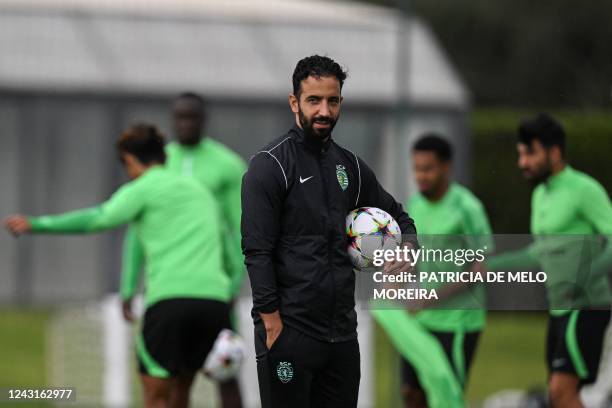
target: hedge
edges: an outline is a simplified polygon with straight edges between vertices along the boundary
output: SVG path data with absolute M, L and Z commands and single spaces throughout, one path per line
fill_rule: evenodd
M 516 138 L 517 125 L 521 119 L 534 115 L 533 111 L 493 109 L 478 109 L 473 112 L 471 124 L 473 133 L 472 187 L 474 192 L 483 202 L 488 211 L 494 233 L 527 233 L 529 229 L 530 203 L 532 187 L 522 177 L 517 167 Z M 612 192 L 612 115 L 598 111 L 554 111 L 549 113 L 559 119 L 565 128 L 567 136 L 567 155 L 569 163 L 575 168 L 591 175 L 601 182 L 608 192 Z

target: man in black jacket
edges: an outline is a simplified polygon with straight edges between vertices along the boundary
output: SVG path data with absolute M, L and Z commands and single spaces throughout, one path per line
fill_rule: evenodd
M 311 56 L 299 61 L 293 74 L 293 92 L 289 97 L 289 104 L 297 122 L 289 132 L 271 143 L 252 158 L 242 186 L 242 244 L 253 293 L 253 312 L 258 373 L 262 407 L 310 407 L 356 407 L 360 375 L 360 359 L 356 328 L 357 322 L 354 306 L 355 276 L 347 251 L 346 216 L 353 209 L 366 206 L 378 207 L 390 213 L 400 225 L 407 246 L 417 246 L 414 223 L 403 210 L 401 205 L 381 187 L 371 169 L 353 153 L 337 145 L 331 137 L 342 103 L 341 89 L 347 74 L 329 57 Z M 407 262 L 394 262 L 384 266 L 388 274 L 411 269 Z

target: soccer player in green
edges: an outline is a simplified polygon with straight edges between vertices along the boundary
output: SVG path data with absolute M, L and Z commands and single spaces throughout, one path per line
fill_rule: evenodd
M 435 134 L 426 134 L 413 145 L 414 172 L 419 191 L 408 200 L 407 207 L 409 212 L 418 222 L 421 244 L 429 248 L 450 249 L 492 249 L 490 225 L 483 205 L 468 189 L 451 181 L 452 147 L 446 140 Z M 416 321 L 435 338 L 443 350 L 455 377 L 460 386 L 465 387 L 470 366 L 474 356 L 479 336 L 486 321 L 484 288 L 479 285 L 474 286 L 456 283 L 437 287 L 440 299 L 416 314 Z M 407 407 L 428 407 L 426 396 L 410 358 L 402 360 L 402 391 Z M 447 271 L 458 270 L 456 266 L 430 262 L 418 264 L 418 271 Z M 481 271 L 482 263 L 475 262 L 471 265 L 465 265 L 463 270 Z
M 166 167 L 175 173 L 194 178 L 211 192 L 220 207 L 223 233 L 223 262 L 226 273 L 230 276 L 232 299 L 237 296 L 242 284 L 245 272 L 244 261 L 241 248 L 240 222 L 241 216 L 241 204 L 240 200 L 242 177 L 247 167 L 242 158 L 224 145 L 208 136 L 205 136 L 206 114 L 204 99 L 198 94 L 187 92 L 176 97 L 173 103 L 173 115 L 176 134 L 176 140 L 166 145 Z M 137 275 L 142 267 L 137 261 L 143 258 L 139 254 L 141 249 L 130 228 L 124 241 L 123 274 L 129 276 Z
M 176 98 L 173 105 L 173 111 L 176 134 L 176 141 L 170 142 L 166 147 L 167 160 L 166 165 L 169 169 L 181 174 L 193 177 L 209 190 L 217 201 L 221 210 L 224 245 L 223 250 L 224 266 L 231 280 L 231 293 L 233 298 L 237 296 L 243 282 L 246 269 L 241 247 L 240 221 L 241 217 L 241 190 L 242 178 L 246 170 L 246 164 L 240 156 L 221 143 L 209 136 L 205 135 L 206 116 L 205 101 L 200 95 L 193 93 L 183 93 Z
M 124 130 L 117 143 L 119 156 L 131 181 L 123 186 L 107 201 L 95 207 L 51 216 L 28 217 L 21 215 L 10 216 L 5 221 L 5 226 L 16 235 L 27 233 L 92 233 L 130 224 L 143 249 L 143 254 L 146 259 L 146 310 L 142 330 L 136 341 L 138 359 L 147 407 L 187 407 L 192 382 L 221 330 L 230 327 L 229 309 L 230 281 L 223 271 L 221 236 L 221 224 L 218 207 L 212 195 L 196 181 L 178 175 L 165 167 L 164 138 L 154 126 L 138 125 Z M 137 276 L 123 275 L 120 289 L 124 299 L 131 299 L 137 286 Z M 235 383 L 221 384 L 222 395 L 235 396 Z M 224 407 L 240 407 L 240 399 L 232 401 L 224 399 Z
M 186 92 L 175 97 L 172 107 L 176 139 L 166 145 L 166 168 L 177 174 L 194 179 L 211 192 L 219 207 L 221 216 L 223 269 L 230 278 L 230 286 L 231 304 L 238 295 L 244 279 L 245 269 L 241 245 L 240 225 L 241 213 L 241 189 L 242 177 L 246 169 L 246 165 L 241 157 L 224 145 L 209 136 L 205 136 L 206 114 L 206 106 L 204 98 L 196 93 Z M 125 281 L 135 281 L 142 270 L 144 258 L 142 254 L 143 250 L 132 228 L 128 228 L 124 241 L 122 275 Z M 241 398 L 238 383 L 234 380 L 229 380 L 221 390 L 221 400 L 231 401 Z M 124 317 L 129 321 L 131 313 L 131 298 L 124 297 Z M 236 325 L 235 314 L 232 314 L 232 325 Z
M 549 373 L 549 398 L 553 408 L 578 408 L 583 406 L 579 396 L 580 387 L 596 380 L 605 332 L 610 320 L 610 303 L 612 299 L 609 281 L 609 274 L 612 257 L 612 204 L 604 188 L 592 177 L 571 167 L 565 160 L 565 133 L 561 125 L 549 115 L 542 114 L 521 122 L 518 132 L 518 165 L 526 179 L 536 185 L 532 195 L 531 230 L 536 241 L 529 254 L 536 257 L 548 277 L 546 285 L 550 310 L 547 344 L 547 358 Z M 606 236 L 607 242 L 604 246 L 594 235 Z

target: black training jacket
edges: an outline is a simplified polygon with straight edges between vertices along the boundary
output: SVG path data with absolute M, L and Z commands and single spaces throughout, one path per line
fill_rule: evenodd
M 301 128 L 294 126 L 288 133 L 276 140 L 252 157 L 242 183 L 242 246 L 253 294 L 253 317 L 257 325 L 260 319 L 258 312 L 268 313 L 279 310 L 284 323 L 318 339 L 330 342 L 344 341 L 356 338 L 355 275 L 347 251 L 346 216 L 352 209 L 368 206 L 382 208 L 396 219 L 403 233 L 412 235 L 411 240 L 417 247 L 414 222 L 394 198 L 382 188 L 371 169 L 353 153 L 341 147 L 331 140 L 325 142 L 305 135 Z

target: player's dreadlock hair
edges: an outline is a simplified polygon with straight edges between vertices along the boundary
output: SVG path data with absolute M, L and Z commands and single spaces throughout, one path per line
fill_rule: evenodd
M 121 159 L 121 153 L 128 153 L 134 155 L 142 164 L 159 163 L 164 163 L 166 158 L 164 147 L 165 145 L 165 139 L 163 135 L 156 126 L 142 123 L 130 126 L 121 133 L 116 146 Z
M 414 152 L 420 151 L 433 152 L 437 157 L 440 161 L 445 162 L 452 160 L 453 155 L 453 151 L 452 147 L 448 141 L 439 135 L 435 133 L 426 133 L 414 144 L 413 149 Z
M 302 59 L 297 64 L 293 73 L 292 81 L 293 83 L 293 94 L 298 97 L 301 91 L 301 82 L 310 76 L 313 76 L 317 78 L 328 76 L 332 76 L 337 78 L 340 84 L 340 89 L 342 89 L 343 84 L 347 76 L 347 74 L 337 62 L 330 58 L 325 56 L 314 55 Z
M 561 124 L 551 116 L 545 113 L 541 113 L 534 117 L 526 119 L 521 122 L 518 128 L 518 142 L 531 146 L 533 140 L 538 140 L 547 150 L 554 146 L 558 146 L 563 156 L 565 153 L 566 137 L 565 132 Z

